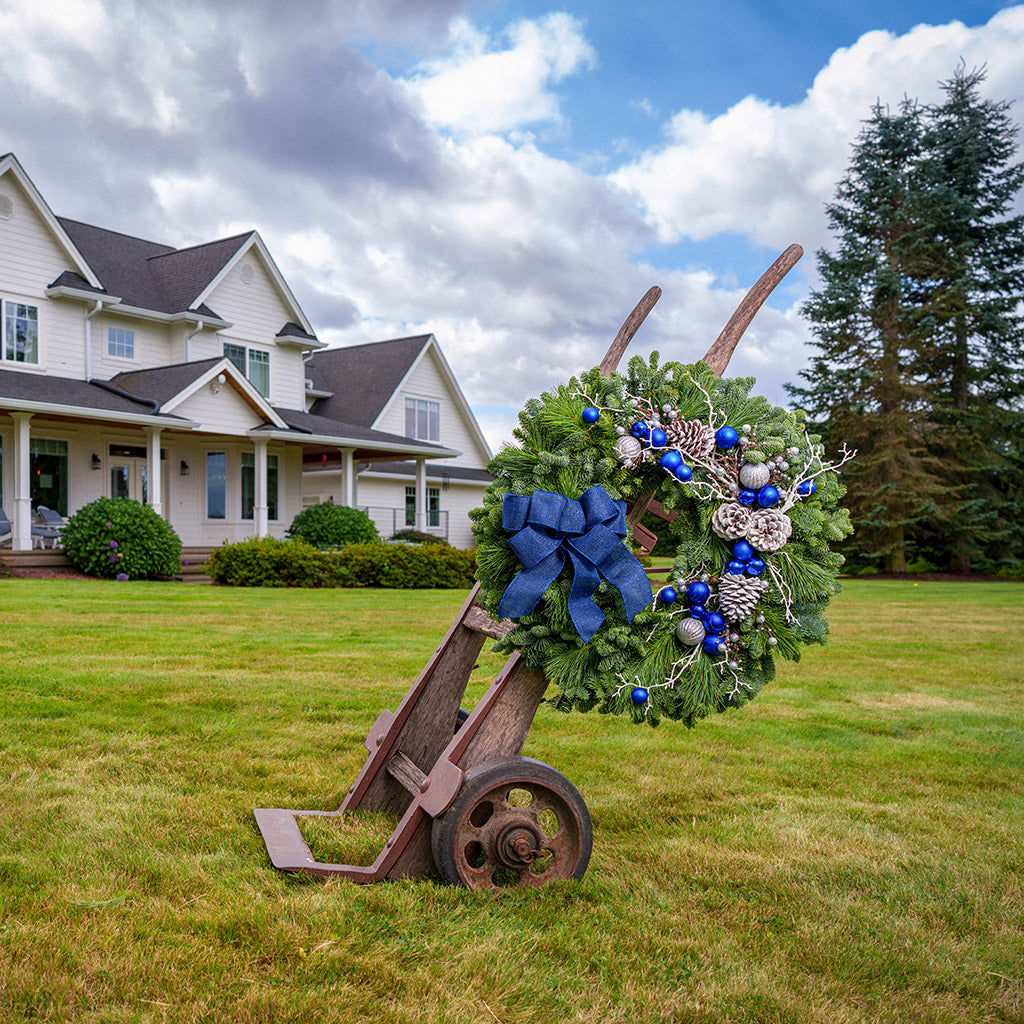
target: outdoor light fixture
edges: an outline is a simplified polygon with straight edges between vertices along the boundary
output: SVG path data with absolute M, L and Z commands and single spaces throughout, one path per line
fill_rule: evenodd
M 91 468 L 94 470 L 100 470 L 102 467 L 102 463 L 101 459 L 99 455 L 94 452 L 91 457 Z
M 216 378 L 210 382 L 209 386 L 212 393 L 217 394 L 221 387 L 226 381 L 226 376 L 223 372 L 218 374 Z
M 180 462 L 180 476 L 188 476 L 190 473 L 190 468 L 187 462 L 183 458 Z

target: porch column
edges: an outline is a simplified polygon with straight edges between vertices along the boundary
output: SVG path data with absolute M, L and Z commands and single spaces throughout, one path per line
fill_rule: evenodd
M 264 537 L 268 535 L 268 485 L 267 462 L 267 440 L 256 438 L 254 442 L 255 455 L 254 460 L 254 507 L 253 512 L 255 533 L 257 537 Z
M 162 515 L 162 485 L 160 436 L 162 428 L 147 428 L 147 475 L 148 503 L 158 515 Z
M 416 459 L 415 493 L 415 529 L 422 532 L 426 530 L 427 517 L 426 459 L 422 458 Z
M 11 412 L 14 423 L 14 444 L 13 448 L 14 476 L 14 499 L 12 529 L 12 550 L 32 550 L 31 523 L 30 468 L 30 434 L 29 423 L 32 413 Z
M 350 448 L 340 448 L 341 458 L 341 504 L 347 507 L 355 507 L 355 478 L 353 457 L 354 449 Z

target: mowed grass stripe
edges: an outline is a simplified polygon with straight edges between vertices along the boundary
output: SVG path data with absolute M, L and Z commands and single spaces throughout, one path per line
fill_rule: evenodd
M 271 870 L 250 810 L 255 806 L 336 808 L 363 761 L 365 732 L 383 707 L 394 707 L 446 629 L 465 595 L 454 592 L 228 590 L 155 584 L 0 580 L 5 629 L 0 634 L 0 1020 L 530 1022 L 1021 1021 L 1024 1017 L 1024 658 L 1024 589 L 1018 585 L 851 581 L 831 607 L 832 641 L 791 665 L 743 711 L 706 720 L 689 732 L 669 722 L 654 731 L 598 715 L 564 717 L 542 707 L 524 752 L 557 766 L 579 786 L 594 816 L 595 852 L 586 879 L 523 895 L 465 892 L 422 880 L 365 887 L 285 876 Z M 321 838 L 366 859 L 381 839 L 380 820 Z M 502 662 L 485 652 L 470 690 L 477 696 Z

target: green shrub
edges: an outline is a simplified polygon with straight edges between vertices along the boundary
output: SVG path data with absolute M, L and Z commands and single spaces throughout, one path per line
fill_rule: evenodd
M 356 509 L 327 502 L 323 502 L 303 509 L 294 519 L 287 533 L 288 537 L 302 540 L 322 550 L 337 548 L 354 543 L 368 543 L 378 540 L 378 535 L 374 523 L 366 513 Z
M 271 537 L 249 539 L 235 543 L 226 543 L 212 551 L 204 567 L 207 574 L 217 582 L 233 586 L 256 587 L 320 587 L 325 567 L 325 554 L 315 547 L 301 540 L 282 540 Z
M 65 553 L 79 571 L 87 575 L 123 579 L 170 578 L 180 571 L 182 564 L 182 547 L 180 539 L 170 525 L 150 507 L 128 498 L 100 498 L 82 508 L 69 518 L 63 530 L 62 540 Z
M 216 582 L 234 586 L 353 587 L 462 589 L 471 587 L 474 581 L 475 551 L 455 549 L 447 545 L 412 545 L 350 544 L 334 551 L 321 551 L 302 541 L 262 538 L 224 545 L 212 552 L 205 570 Z
M 404 543 L 417 544 L 438 544 L 446 546 L 450 546 L 447 540 L 412 528 L 408 528 L 397 531 L 392 537 L 391 540 Z

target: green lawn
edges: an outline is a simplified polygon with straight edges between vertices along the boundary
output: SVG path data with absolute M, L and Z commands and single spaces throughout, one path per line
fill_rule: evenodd
M 0 635 L 0 1020 L 295 1022 L 753 1022 L 965 1022 L 1024 1021 L 1024 585 L 853 581 L 832 607 L 833 641 L 791 666 L 748 708 L 686 730 L 669 722 L 656 730 L 594 715 L 564 717 L 542 707 L 525 750 L 564 771 L 584 793 L 594 820 L 594 854 L 586 879 L 525 894 L 463 891 L 426 881 L 360 886 L 285 876 L 271 869 L 250 809 L 257 806 L 336 808 L 363 761 L 365 732 L 382 708 L 395 706 L 465 597 L 456 592 L 234 590 L 173 584 L 0 580 L 4 627 Z M 473 686 L 477 694 L 501 662 L 487 654 Z M 358 843 L 372 852 L 374 822 Z

